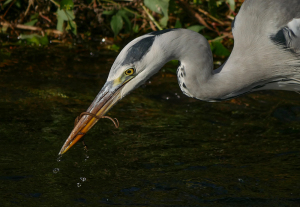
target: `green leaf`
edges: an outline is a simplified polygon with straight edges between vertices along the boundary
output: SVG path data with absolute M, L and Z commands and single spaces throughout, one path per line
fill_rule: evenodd
M 175 24 L 175 28 L 182 28 L 182 25 L 179 19 L 177 19 Z
M 48 45 L 49 42 L 47 36 L 45 35 L 46 36 L 41 36 L 36 34 L 32 34 L 28 35 L 21 34 L 18 39 L 25 40 L 29 43 L 36 45 Z
M 213 53 L 218 56 L 229 56 L 230 54 L 230 53 L 223 45 L 220 41 L 215 41 L 211 42 L 211 48 Z
M 115 37 L 116 37 L 118 33 L 119 33 L 123 26 L 123 20 L 121 16 L 117 14 L 113 16 L 111 20 L 111 27 L 114 33 Z
M 3 3 L 2 8 L 3 9 L 14 0 L 7 0 Z
M 77 26 L 75 22 L 73 21 L 71 21 L 75 19 L 75 17 L 74 12 L 71 10 L 66 10 L 58 8 L 56 14 L 57 12 L 57 30 L 63 32 L 63 25 L 64 21 L 66 21 L 68 22 L 66 30 L 70 30 L 75 34 L 77 34 Z
M 60 18 L 57 18 L 58 22 L 57 20 L 57 25 L 56 29 L 62 32 L 63 32 L 63 26 L 64 20 Z
M 165 16 L 160 20 L 160 24 L 164 27 L 166 27 L 169 18 L 168 15 L 169 0 L 144 0 L 144 2 L 145 6 L 149 8 L 151 10 L 159 14 L 163 14 Z
M 35 19 L 31 21 L 24 24 L 25 25 L 30 26 L 34 26 L 35 24 L 38 20 L 39 19 Z
M 149 8 L 151 10 L 159 14 L 163 14 L 165 15 L 167 13 L 169 4 L 169 0 L 144 0 L 144 2 L 145 6 Z
M 12 2 L 14 0 L 8 0 L 4 2 L 3 7 L 4 7 L 8 4 Z
M 69 20 L 74 20 L 75 18 L 74 12 L 71 10 L 67 10 L 65 11 L 67 16 L 68 16 Z
M 76 35 L 77 35 L 77 25 L 75 21 L 68 21 L 68 25 L 66 29 L 67 30 L 71 30 L 72 33 Z
M 67 15 L 65 11 L 62 9 L 58 8 L 56 14 L 57 12 L 57 19 L 59 20 L 68 21 L 69 20 Z
M 2 25 L 1 31 L 2 33 L 6 33 L 7 32 L 8 26 L 4 25 L 3 27 Z
M 231 10 L 234 11 L 235 9 L 235 0 L 226 0 L 226 1 L 229 5 Z
M 60 3 L 60 7 L 61 9 L 72 10 L 74 6 L 74 4 L 73 0 L 62 0 Z
M 136 33 L 140 32 L 139 31 L 139 27 L 140 26 L 136 25 L 133 27 L 133 32 Z
M 162 27 L 166 27 L 167 25 L 168 20 L 169 18 L 167 13 L 162 19 L 161 17 L 160 24 Z
M 49 43 L 47 35 L 44 35 L 44 36 L 39 39 L 41 40 L 39 40 L 41 45 L 48 45 Z
M 126 33 L 130 33 L 131 31 L 132 25 L 130 20 L 128 16 L 132 14 L 130 13 L 125 10 L 121 9 L 122 10 L 119 10 L 117 14 L 121 16 L 125 22 L 125 25 Z
M 198 32 L 205 28 L 205 26 L 198 25 L 194 25 L 187 28 L 187 29 L 197 32 Z
M 119 51 L 120 47 L 117 45 L 113 44 L 111 47 L 108 48 L 115 51 Z
M 21 8 L 21 0 L 17 0 L 15 3 L 15 5 L 19 8 Z
M 116 12 L 113 10 L 106 10 L 108 11 L 103 11 L 102 14 L 105 15 L 112 15 Z
M 32 15 L 31 14 L 30 20 L 33 20 L 38 18 L 40 16 L 38 15 L 40 14 L 36 13 Z
M 61 19 L 65 21 L 67 21 L 74 20 L 75 18 L 74 12 L 69 10 L 66 10 L 58 8 L 57 11 L 57 19 Z

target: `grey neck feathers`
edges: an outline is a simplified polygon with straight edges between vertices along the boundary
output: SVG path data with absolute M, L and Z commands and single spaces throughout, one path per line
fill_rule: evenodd
M 261 60 L 259 62 L 258 59 L 268 59 L 273 60 L 278 63 L 278 58 L 271 53 L 264 57 L 260 57 L 257 51 L 241 54 L 235 51 L 246 51 L 245 49 L 233 50 L 231 55 L 227 62 L 219 68 L 213 71 L 213 56 L 209 44 L 205 38 L 201 35 L 192 31 L 188 32 L 185 30 L 176 30 L 162 35 L 167 35 L 164 37 L 158 37 L 156 43 L 160 44 L 161 47 L 165 54 L 165 63 L 172 59 L 176 59 L 180 61 L 180 64 L 177 71 L 178 81 L 181 89 L 187 96 L 206 101 L 219 101 L 235 97 L 253 90 L 257 90 L 257 86 L 283 80 L 286 80 L 285 74 L 277 73 L 275 72 L 280 70 L 280 64 L 275 65 L 269 64 L 270 68 L 264 68 L 264 65 L 258 65 L 265 62 Z M 271 89 L 277 89 L 278 86 L 273 84 Z M 271 50 L 275 50 L 275 48 L 271 48 Z

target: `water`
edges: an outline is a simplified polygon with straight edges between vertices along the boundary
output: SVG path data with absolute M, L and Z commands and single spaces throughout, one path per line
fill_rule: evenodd
M 116 54 L 115 52 L 91 50 L 81 47 L 67 49 L 63 47 L 54 47 L 38 49 L 1 48 L 11 54 L 4 57 L 0 64 L 0 135 L 0 206 L 104 206 L 108 205 L 141 206 L 300 206 L 300 96 L 292 92 L 269 91 L 254 93 L 232 100 L 218 103 L 207 103 L 188 98 L 180 91 L 175 74 L 161 71 L 144 85 L 119 102 L 107 115 L 117 117 L 121 126 L 117 130 L 110 121 L 105 119 L 99 121 L 85 137 L 89 152 L 85 151 L 81 142 L 72 147 L 63 157 L 57 157 L 59 150 L 72 129 L 76 117 L 88 107 L 103 85 Z M 170 64 L 165 69 L 177 67 Z

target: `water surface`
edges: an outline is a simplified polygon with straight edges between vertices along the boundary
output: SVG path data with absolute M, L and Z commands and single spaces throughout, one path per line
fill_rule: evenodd
M 83 146 L 80 142 L 72 148 L 61 158 L 57 161 L 57 154 L 73 127 L 74 119 L 82 112 L 86 110 L 105 82 L 110 68 L 117 53 L 103 50 L 99 51 L 79 47 L 70 48 L 54 47 L 36 49 L 28 47 L 24 48 L 7 47 L 1 48 L 2 56 L 0 67 L 0 153 L 0 206 L 107 206 L 111 205 L 138 206 L 300 206 L 300 95 L 293 92 L 269 91 L 252 93 L 232 100 L 216 103 L 208 103 L 189 98 L 182 94 L 178 85 L 176 75 L 169 71 L 177 67 L 169 64 L 142 87 L 136 90 L 117 104 L 107 115 L 117 117 L 120 123 L 120 128 L 116 130 L 110 121 L 105 119 L 99 121 L 85 137 L 85 141 L 88 146 L 88 152 L 84 151 Z

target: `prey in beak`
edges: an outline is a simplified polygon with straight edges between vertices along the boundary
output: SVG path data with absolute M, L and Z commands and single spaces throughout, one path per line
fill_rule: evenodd
M 161 68 L 166 63 L 161 60 L 165 51 L 160 49 L 160 44 L 155 45 L 156 34 L 149 34 L 137 38 L 133 40 L 122 49 L 111 68 L 107 81 L 95 99 L 87 110 L 87 111 L 82 114 L 68 138 L 60 150 L 59 155 L 63 154 L 82 138 L 100 118 L 109 118 L 104 116 L 108 110 L 122 98 L 141 85 Z M 151 48 L 154 48 L 155 53 L 151 52 Z
M 117 128 L 118 126 L 118 122 L 115 122 L 111 117 L 104 116 L 107 112 L 117 101 L 121 99 L 121 95 L 120 93 L 122 89 L 129 80 L 125 82 L 115 81 L 108 81 L 103 87 L 88 109 L 79 116 L 75 122 L 74 128 L 62 147 L 59 153 L 59 156 L 63 154 L 67 151 L 87 133 L 97 122 L 101 118 L 107 118 L 111 119 L 114 123 Z

